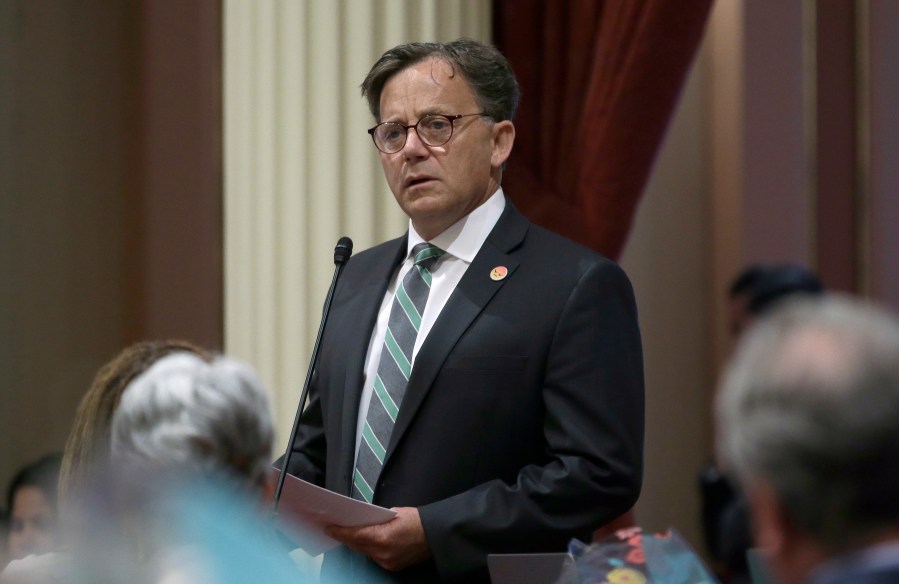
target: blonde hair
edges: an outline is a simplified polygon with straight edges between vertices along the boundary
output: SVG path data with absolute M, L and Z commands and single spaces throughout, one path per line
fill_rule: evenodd
M 111 439 L 111 424 L 114 413 L 128 384 L 161 358 L 176 352 L 189 352 L 207 360 L 212 359 L 209 352 L 186 341 L 170 340 L 139 342 L 124 349 L 111 360 L 101 367 L 79 405 L 64 451 L 59 480 L 59 503 L 61 514 L 65 512 L 98 469 L 104 467 L 109 460 Z

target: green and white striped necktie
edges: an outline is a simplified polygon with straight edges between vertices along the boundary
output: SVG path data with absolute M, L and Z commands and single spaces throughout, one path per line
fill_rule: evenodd
M 412 369 L 412 354 L 431 287 L 431 270 L 434 264 L 445 252 L 427 242 L 416 245 L 413 249 L 414 265 L 404 277 L 396 292 L 390 314 L 371 399 L 364 424 L 353 480 L 353 497 L 368 502 L 372 501 L 376 484 L 382 468 L 386 451 Z

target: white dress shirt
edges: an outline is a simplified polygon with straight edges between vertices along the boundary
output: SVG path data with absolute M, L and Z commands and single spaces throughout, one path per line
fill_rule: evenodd
M 413 366 L 417 353 L 447 301 L 497 222 L 505 207 L 504 193 L 500 187 L 488 200 L 440 234 L 429 241 L 446 252 L 433 266 L 430 292 L 414 347 L 411 361 Z M 414 246 L 425 241 L 415 230 L 410 219 L 406 258 L 393 278 L 382 301 L 369 346 L 365 363 L 364 382 L 357 422 L 356 451 L 357 455 L 380 358 L 395 293 L 399 283 L 413 265 L 411 251 Z

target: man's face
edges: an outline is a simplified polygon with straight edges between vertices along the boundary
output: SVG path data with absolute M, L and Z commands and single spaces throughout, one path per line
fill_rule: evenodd
M 452 138 L 441 146 L 425 146 L 414 129 L 409 130 L 404 148 L 393 154 L 379 153 L 387 181 L 399 205 L 410 218 L 419 234 L 426 239 L 433 238 L 487 200 L 499 186 L 500 167 L 508 156 L 514 136 L 514 129 L 509 121 L 494 123 L 488 117 L 472 116 L 455 120 Z M 404 124 L 415 124 L 426 114 L 471 114 L 481 112 L 468 82 L 447 63 L 441 60 L 429 59 L 400 71 L 390 78 L 384 86 L 380 100 L 381 122 L 392 121 Z

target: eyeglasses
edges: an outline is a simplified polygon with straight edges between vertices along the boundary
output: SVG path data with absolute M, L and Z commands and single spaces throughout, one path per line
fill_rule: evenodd
M 409 129 L 414 128 L 419 138 L 425 145 L 433 147 L 440 146 L 447 143 L 453 137 L 454 121 L 469 116 L 490 116 L 484 113 L 450 115 L 438 114 L 429 114 L 423 117 L 415 124 L 407 125 L 396 122 L 383 122 L 368 130 L 377 148 L 385 154 L 391 154 L 402 150 L 406 142 Z

